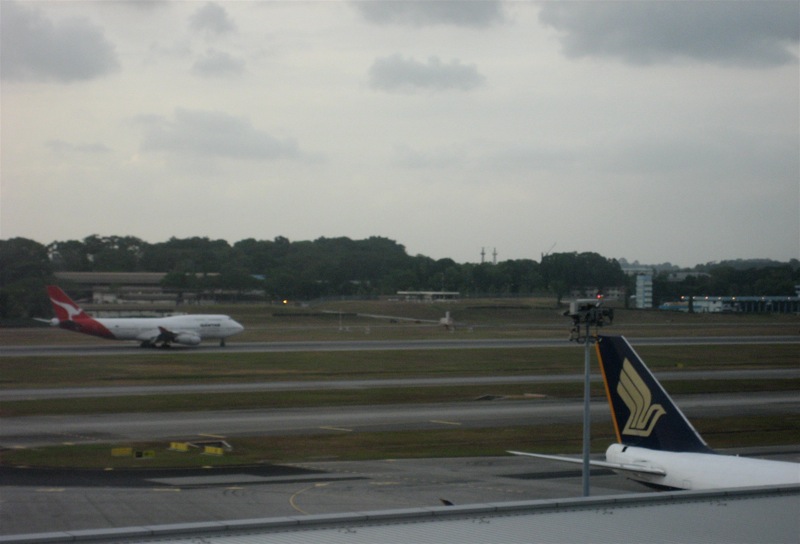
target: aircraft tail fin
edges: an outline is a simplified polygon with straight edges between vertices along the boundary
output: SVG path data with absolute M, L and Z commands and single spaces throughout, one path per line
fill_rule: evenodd
M 596 347 L 618 442 L 624 445 L 676 452 L 708 452 L 712 451 L 647 367 L 625 338 L 621 336 L 598 336 Z
M 78 304 L 73 301 L 59 286 L 49 285 L 47 291 L 52 304 L 53 309 L 59 322 L 70 322 L 79 319 L 90 318 Z

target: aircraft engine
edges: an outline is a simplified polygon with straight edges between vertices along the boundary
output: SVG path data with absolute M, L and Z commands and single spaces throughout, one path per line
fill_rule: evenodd
M 197 345 L 201 343 L 201 339 L 198 335 L 190 333 L 180 333 L 175 336 L 174 342 L 181 344 L 188 345 Z

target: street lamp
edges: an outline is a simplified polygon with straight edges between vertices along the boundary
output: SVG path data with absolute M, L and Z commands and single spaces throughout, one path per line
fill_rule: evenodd
M 610 325 L 613 321 L 613 309 L 607 308 L 601 308 L 602 302 L 602 296 L 592 299 L 578 299 L 570 303 L 570 309 L 563 314 L 573 319 L 573 326 L 570 337 L 570 341 L 583 342 L 585 347 L 584 362 L 584 405 L 583 428 L 583 469 L 582 474 L 583 496 L 590 496 L 589 478 L 590 466 L 589 456 L 590 452 L 590 429 L 591 425 L 590 412 L 590 343 L 594 341 L 597 336 L 590 336 L 590 328 L 593 324 L 597 328 L 604 325 L 607 320 Z

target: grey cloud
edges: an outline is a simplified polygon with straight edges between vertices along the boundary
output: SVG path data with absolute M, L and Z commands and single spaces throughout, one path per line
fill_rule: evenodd
M 744 178 L 769 180 L 775 186 L 785 182 L 797 184 L 798 168 L 797 137 L 786 139 L 779 136 L 762 138 L 755 145 L 750 134 L 737 134 L 734 130 L 697 139 L 687 135 L 653 137 L 630 142 L 626 145 L 599 149 L 594 165 L 597 169 L 613 173 L 633 173 L 646 177 L 673 174 L 688 173 L 705 184 L 714 183 L 733 186 L 736 179 Z
M 197 75 L 209 77 L 214 77 L 235 76 L 243 73 L 245 64 L 244 61 L 236 59 L 228 53 L 214 50 L 209 50 L 204 57 L 195 62 L 191 70 Z
M 464 90 L 470 90 L 483 84 L 485 80 L 474 65 L 464 65 L 458 59 L 446 64 L 436 57 L 431 57 L 426 64 L 412 59 L 404 59 L 399 53 L 391 56 L 377 59 L 369 69 L 370 85 L 374 88 L 389 91 L 406 91 L 418 89 L 441 90 L 455 89 Z
M 609 2 L 543 2 L 539 16 L 540 21 L 560 31 L 565 54 L 573 57 L 596 56 L 618 57 L 631 64 L 650 64 L 684 58 L 727 65 L 754 66 L 773 66 L 795 61 L 797 57 L 788 49 L 800 40 L 800 4 L 791 1 L 679 2 L 658 0 L 654 1 Z
M 148 116 L 139 118 L 146 130 L 140 147 L 144 151 L 165 152 L 196 157 L 211 157 L 256 160 L 270 160 L 284 158 L 300 157 L 300 152 L 296 143 L 289 139 L 280 139 L 253 127 L 251 123 L 245 119 L 218 112 L 177 109 L 173 120 L 155 116 Z
M 506 144 L 502 146 L 496 145 L 483 151 L 484 155 L 479 162 L 482 168 L 495 172 L 518 171 L 530 172 L 543 171 L 551 171 L 555 169 L 564 170 L 574 168 L 581 154 L 581 150 L 566 147 L 560 148 L 554 145 L 541 146 L 543 145 L 522 146 L 515 144 Z M 484 148 L 488 147 L 484 144 Z
M 460 165 L 464 163 L 464 154 L 454 150 L 441 149 L 429 150 L 422 150 L 414 149 L 406 145 L 399 145 L 394 147 L 394 163 L 401 167 L 411 169 L 440 169 Z
M 105 145 L 100 143 L 88 144 L 75 144 L 61 140 L 49 140 L 45 145 L 52 151 L 58 153 L 74 153 L 97 154 L 103 154 L 108 153 L 112 150 Z
M 472 27 L 486 27 L 504 20 L 501 2 L 494 0 L 467 1 L 459 0 L 384 0 L 380 1 L 361 1 L 352 3 L 368 21 L 379 24 L 396 24 L 416 26 L 443 25 L 450 25 Z
M 195 12 L 190 19 L 190 28 L 211 34 L 222 35 L 234 32 L 237 27 L 229 17 L 225 9 L 217 4 L 209 2 Z
M 0 77 L 5 80 L 38 81 L 55 80 L 63 82 L 90 80 L 116 71 L 119 65 L 113 46 L 105 37 L 102 30 L 86 19 L 72 19 L 56 25 L 49 20 L 38 10 L 9 1 L 3 1 L 0 22 Z

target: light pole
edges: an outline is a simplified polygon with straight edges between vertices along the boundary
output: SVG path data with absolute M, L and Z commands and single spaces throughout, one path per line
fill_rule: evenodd
M 590 326 L 602 327 L 606 318 L 610 324 L 613 320 L 613 309 L 601 308 L 602 299 L 599 295 L 597 299 L 578 299 L 570 303 L 570 308 L 565 314 L 573 319 L 573 326 L 569 340 L 584 343 L 584 395 L 583 418 L 583 457 L 582 478 L 583 496 L 588 497 L 590 493 L 589 475 L 590 471 L 590 452 L 591 426 L 590 403 L 591 396 L 590 389 L 590 346 L 597 336 L 590 336 Z M 585 331 L 581 331 L 581 327 L 585 327 Z

